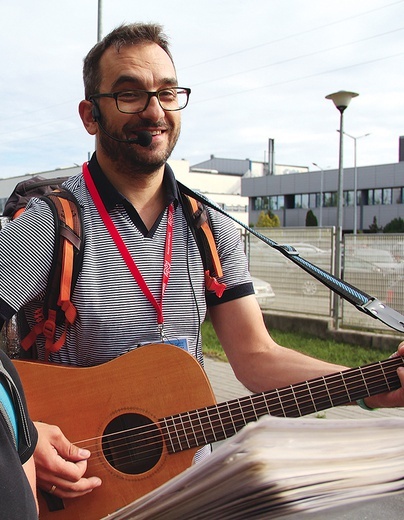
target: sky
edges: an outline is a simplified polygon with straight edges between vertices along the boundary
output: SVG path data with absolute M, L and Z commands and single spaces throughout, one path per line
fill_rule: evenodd
M 0 178 L 40 172 L 82 164 L 94 150 L 94 138 L 86 133 L 78 114 L 78 104 L 83 97 L 82 60 L 96 42 L 99 26 L 103 36 L 122 23 L 155 22 L 162 24 L 170 40 L 180 86 L 192 88 L 189 106 L 182 112 L 182 133 L 171 159 L 187 159 L 192 166 L 211 157 L 267 161 L 268 139 L 275 139 L 275 164 L 282 164 L 327 169 L 338 167 L 340 113 L 326 95 L 342 90 L 358 93 L 344 113 L 344 129 L 347 134 L 344 141 L 344 167 L 354 165 L 354 145 L 356 141 L 358 166 L 398 162 L 398 138 L 404 134 L 404 0 L 341 0 L 332 3 L 322 0 L 181 0 L 141 2 L 136 0 L 101 0 L 102 16 L 98 17 L 98 0 L 16 0 L 0 0 L 0 61 L 2 73 L 0 79 Z

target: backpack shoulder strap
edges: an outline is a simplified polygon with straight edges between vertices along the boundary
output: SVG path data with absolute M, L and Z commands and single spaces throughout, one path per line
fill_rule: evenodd
M 22 339 L 21 344 L 24 350 L 28 350 L 34 343 L 38 335 L 42 333 L 46 337 L 45 345 L 47 358 L 50 352 L 57 352 L 65 342 L 67 325 L 75 321 L 77 312 L 75 307 L 71 301 L 71 297 L 81 268 L 83 251 L 83 228 L 80 207 L 74 196 L 68 189 L 59 188 L 53 192 L 41 197 L 49 206 L 54 216 L 55 228 L 55 241 L 53 259 L 43 306 L 41 311 L 36 317 L 36 324 L 27 335 Z M 60 338 L 55 342 L 56 326 L 65 322 L 65 328 Z
M 199 248 L 204 267 L 205 283 L 207 290 L 211 292 L 215 292 L 218 297 L 221 297 L 226 287 L 225 283 L 221 283 L 217 280 L 223 276 L 223 272 L 214 237 L 211 224 L 208 213 L 204 204 L 191 196 L 189 192 L 187 193 L 183 190 L 184 186 L 178 182 L 186 218 Z

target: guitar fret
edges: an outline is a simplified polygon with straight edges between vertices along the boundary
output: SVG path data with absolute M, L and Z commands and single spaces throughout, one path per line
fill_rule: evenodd
M 289 417 L 297 417 L 301 416 L 299 408 L 298 408 L 294 393 L 293 394 L 293 389 L 290 385 L 289 387 L 285 388 L 282 393 L 284 394 L 284 402 L 287 407 L 286 416 Z M 288 400 L 285 396 L 289 396 Z
M 324 384 L 324 388 L 326 389 L 327 394 L 330 405 L 329 407 L 335 406 L 334 405 L 334 403 L 328 388 L 328 385 L 326 384 L 326 380 L 324 376 L 322 378 Z
M 388 380 L 385 373 L 383 365 L 380 362 L 380 372 L 381 372 L 386 383 L 387 388 L 390 388 Z
M 177 451 L 179 451 L 175 446 L 172 435 L 172 428 L 170 428 L 169 422 L 171 419 L 171 424 L 172 422 L 172 417 L 167 417 L 163 419 L 164 421 L 166 426 L 165 431 L 166 433 L 165 438 L 166 442 L 165 443 L 169 452 L 174 453 Z M 168 438 L 168 443 L 167 441 Z
M 251 395 L 250 399 L 252 406 L 252 410 L 254 414 L 256 420 L 258 420 L 259 417 L 256 412 L 257 408 L 258 407 L 254 406 L 254 402 L 253 401 L 254 397 L 252 396 Z
M 199 410 L 194 411 L 196 412 L 197 419 L 199 423 L 200 428 L 199 431 L 202 434 L 203 438 L 204 444 L 208 444 L 208 442 L 205 435 L 205 429 L 204 429 Z
M 180 420 L 183 431 L 184 431 L 184 435 L 187 447 L 190 448 L 191 448 L 191 446 L 188 440 L 187 429 L 187 427 L 185 423 L 184 422 L 183 418 L 183 414 L 182 414 L 178 416 Z M 191 429 L 192 431 L 192 428 Z
M 270 410 L 267 399 L 265 393 L 262 393 L 264 394 L 260 394 L 262 395 L 262 399 L 266 409 L 267 414 L 271 415 L 270 414 Z
M 313 406 L 315 412 L 317 412 L 317 409 L 316 404 L 313 398 L 313 397 L 309 383 L 306 380 L 306 383 L 309 395 L 310 395 L 310 399 Z
M 278 401 L 282 410 L 282 414 L 271 413 L 274 415 L 279 415 L 284 417 L 288 416 L 287 415 L 283 406 L 282 400 L 281 397 L 280 392 L 277 388 L 276 390 L 277 396 L 278 397 Z
M 370 395 L 368 386 L 367 385 L 366 380 L 364 376 L 361 368 L 358 369 L 358 370 L 362 378 L 364 386 L 365 386 L 367 394 Z
M 216 440 L 214 436 L 214 429 L 211 418 L 209 412 L 207 408 L 205 408 L 206 415 L 208 419 L 210 427 L 210 437 L 208 435 L 208 438 L 213 438 L 215 440 Z
M 399 387 L 399 380 L 396 373 L 397 367 L 402 365 L 402 358 L 396 361 L 388 360 L 382 363 L 352 369 L 296 384 L 283 388 L 248 396 L 223 403 L 165 418 L 168 451 L 173 452 L 203 445 L 225 439 L 233 435 L 248 423 L 256 420 L 263 415 L 269 414 L 274 416 L 291 417 L 298 417 L 323 410 L 334 406 L 346 404 L 364 396 L 369 395 Z
M 300 416 L 302 415 L 297 398 L 296 397 L 296 396 L 293 386 L 290 387 L 293 397 L 294 398 L 297 409 Z
M 234 433 L 238 432 L 237 431 L 233 418 L 233 416 L 231 412 L 230 403 L 227 403 L 227 407 L 229 411 L 229 416 L 231 421 L 232 427 L 233 434 Z

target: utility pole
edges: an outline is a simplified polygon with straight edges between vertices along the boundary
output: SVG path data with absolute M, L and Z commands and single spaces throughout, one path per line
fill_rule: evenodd
M 98 0 L 98 12 L 97 31 L 97 42 L 100 42 L 102 38 L 102 0 Z

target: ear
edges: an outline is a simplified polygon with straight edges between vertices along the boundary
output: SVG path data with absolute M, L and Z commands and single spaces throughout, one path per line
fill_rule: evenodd
M 95 135 L 98 131 L 98 125 L 93 116 L 93 105 L 90 101 L 86 100 L 82 100 L 79 105 L 79 113 L 84 126 L 90 135 Z

